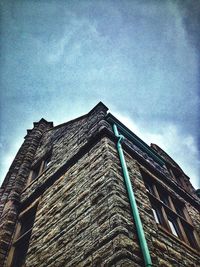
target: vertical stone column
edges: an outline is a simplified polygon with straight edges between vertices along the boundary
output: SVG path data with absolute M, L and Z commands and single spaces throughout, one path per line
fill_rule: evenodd
M 31 165 L 34 159 L 34 155 L 44 132 L 49 129 L 53 126 L 53 124 L 42 119 L 38 122 L 34 123 L 34 126 L 32 130 L 28 130 L 24 142 L 18 152 L 8 172 L 0 190 L 0 247 L 0 266 L 4 266 L 8 252 L 10 248 L 12 238 L 18 214 L 21 193 L 25 187 L 30 170 Z

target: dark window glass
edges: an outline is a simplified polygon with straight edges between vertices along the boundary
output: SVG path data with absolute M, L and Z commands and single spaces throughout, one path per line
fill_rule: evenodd
M 38 165 L 33 169 L 32 178 L 33 180 L 38 177 L 40 171 L 40 167 L 41 165 L 40 164 Z
M 154 195 L 154 191 L 153 186 L 152 184 L 148 183 L 145 181 L 145 185 L 148 192 Z
M 192 228 L 185 225 L 184 229 L 185 227 L 185 232 L 189 242 L 191 246 L 195 248 L 198 247 L 197 244 L 197 243 L 194 236 L 193 229 Z
M 174 205 L 177 213 L 182 217 L 185 218 L 185 216 L 183 210 L 184 207 L 181 205 L 175 202 L 177 201 L 173 200 Z
M 25 213 L 20 220 L 20 222 L 19 222 L 21 226 L 20 233 L 17 239 L 14 243 L 14 253 L 11 267 L 23 267 L 23 265 L 25 262 L 25 260 L 29 245 L 29 241 L 31 236 L 32 228 L 33 226 L 37 207 L 35 206 Z
M 51 163 L 51 158 L 49 157 L 45 160 L 44 165 L 44 171 Z
M 24 214 L 24 215 L 21 220 L 20 224 L 21 224 L 20 236 L 21 236 L 28 231 L 32 229 L 34 223 L 34 219 L 36 211 L 36 208 L 32 208 L 31 210 Z
M 168 196 L 163 190 L 159 189 L 158 190 L 158 194 L 159 192 L 160 199 L 165 205 L 169 206 L 169 203 Z
M 194 228 L 188 218 L 189 215 L 186 214 L 186 210 L 183 202 L 182 202 L 171 193 L 173 192 L 168 192 L 164 186 L 153 178 L 146 173 L 142 171 L 142 174 L 146 188 L 148 192 L 149 199 L 152 207 L 152 212 L 155 220 L 157 224 L 159 224 L 164 228 L 170 233 L 179 238 L 191 246 L 197 249 L 198 247 L 198 243 L 196 237 L 194 233 Z
M 15 243 L 15 248 L 13 260 L 12 265 L 12 267 L 22 267 L 25 262 L 25 258 L 28 250 L 29 242 L 31 234 L 31 232 L 27 232 L 29 233 L 25 235 L 19 240 Z

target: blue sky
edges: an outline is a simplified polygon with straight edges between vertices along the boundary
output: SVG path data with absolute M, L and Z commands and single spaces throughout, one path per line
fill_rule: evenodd
M 3 179 L 14 157 L 22 142 L 28 128 L 32 128 L 32 122 L 40 120 L 43 116 L 46 120 L 54 121 L 54 125 L 64 122 L 86 113 L 100 101 L 107 105 L 112 113 L 120 119 L 147 143 L 155 143 L 160 146 L 177 161 L 189 177 L 196 188 L 200 186 L 199 182 L 200 164 L 199 128 L 200 86 L 199 72 L 200 60 L 199 56 L 200 42 L 199 32 L 200 24 L 200 4 L 199 0 L 189 1 L 167 0 L 97 1 L 65 1 L 1 0 L 1 56 L 0 60 L 1 104 L 0 138 L 1 180 Z

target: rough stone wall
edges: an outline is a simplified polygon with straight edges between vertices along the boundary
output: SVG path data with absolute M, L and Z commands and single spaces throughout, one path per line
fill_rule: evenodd
M 80 151 L 80 149 L 86 145 L 89 139 L 94 137 L 96 133 L 98 133 L 104 125 L 104 119 L 107 109 L 105 106 L 97 106 L 89 115 L 71 122 L 65 124 L 54 128 L 48 131 L 44 134 L 37 150 L 33 164 L 39 161 L 48 151 L 52 150 L 51 165 L 39 177 L 26 187 L 21 197 L 21 201 L 23 202 L 29 197 L 37 190 L 52 176 L 65 164 L 74 156 Z
M 43 194 L 38 208 L 26 264 L 29 266 L 55 266 L 59 267 L 64 266 L 89 266 L 93 267 L 98 266 L 113 266 L 117 267 L 124 266 L 131 266 L 138 267 L 144 266 L 135 228 L 125 187 L 115 143 L 108 138 L 105 137 L 92 148 L 58 180 L 47 190 Z M 168 267 L 194 267 L 198 266 L 199 260 L 199 254 L 160 229 L 154 220 L 150 204 L 137 161 L 126 152 L 125 153 L 126 159 L 140 214 L 153 262 L 153 266 Z M 199 231 L 197 224 L 200 220 L 198 212 L 194 207 L 187 203 L 187 208 L 194 223 L 195 228 L 199 234 Z M 180 196 L 169 187 L 163 183 L 163 186 L 167 187 L 169 191 L 181 200 Z
M 110 149 L 108 138 L 103 138 L 93 147 L 74 165 L 51 187 L 44 192 L 41 199 L 38 207 L 29 249 L 26 262 L 27 267 L 42 266 L 40 267 L 82 266 L 133 266 L 138 267 L 143 265 L 140 252 L 134 232 L 134 225 L 130 213 L 130 209 L 115 148 Z M 113 156 L 116 160 L 116 165 L 113 161 Z
M 52 128 L 52 123 L 49 123 L 42 119 L 39 123 L 34 123 L 34 127 L 33 130 L 29 130 L 24 143 L 20 149 L 5 179 L 0 192 L 1 194 L 1 202 L 0 211 L 3 211 L 0 223 L 0 266 L 4 266 L 10 247 L 14 229 L 19 211 L 25 200 L 29 199 L 29 197 L 32 197 L 31 202 L 34 198 L 33 194 L 43 186 L 48 179 L 55 174 L 56 171 L 74 155 L 87 143 L 88 139 L 95 135 L 103 126 L 102 120 L 105 116 L 107 109 L 101 102 L 96 107 L 87 114 L 75 120 L 57 127 Z M 52 164 L 39 178 L 34 180 L 30 185 L 26 184 L 30 172 L 35 163 L 43 158 L 47 152 L 51 150 L 52 148 Z
M 21 193 L 26 183 L 31 164 L 33 160 L 35 153 L 41 137 L 44 132 L 53 125 L 42 119 L 39 123 L 35 123 L 34 128 L 28 132 L 24 142 L 16 156 L 13 162 L 5 179 L 1 188 L 0 224 L 0 266 L 3 266 L 3 263 L 6 258 L 8 251 L 10 247 L 12 235 L 14 230 L 17 217 L 20 203 L 20 199 Z
M 18 152 L 10 167 L 8 172 L 2 185 L 0 189 L 0 215 L 2 214 L 5 203 L 13 196 L 14 192 L 18 195 L 14 197 L 19 199 L 19 196 L 25 185 L 26 184 L 27 174 L 30 170 L 30 165 L 32 164 L 35 154 L 37 148 L 43 133 L 50 128 L 51 128 L 52 124 L 42 119 L 39 123 L 34 123 L 34 127 L 32 130 L 28 130 L 28 134 L 26 135 L 25 140 Z
M 149 200 L 138 163 L 127 153 L 125 153 L 129 172 L 136 198 L 147 241 L 150 248 L 150 252 L 154 265 L 154 266 L 171 267 L 195 267 L 199 266 L 200 258 L 200 254 L 195 250 L 191 248 L 186 244 L 161 229 L 156 223 L 151 210 L 151 204 Z M 162 181 L 160 177 L 160 181 L 164 188 L 165 188 L 174 196 L 183 202 L 186 206 L 188 212 L 193 223 L 195 229 L 200 237 L 200 231 L 199 227 L 200 223 L 200 218 L 199 211 L 189 203 L 184 200 L 178 193 L 167 184 Z M 159 178 L 159 175 L 155 177 Z
M 20 200 L 21 207 L 25 207 L 37 197 L 41 197 L 38 207 L 26 262 L 26 266 L 57 267 L 71 266 L 78 267 L 91 266 L 140 267 L 144 265 L 125 187 L 118 155 L 111 127 L 105 120 L 107 108 L 102 105 L 97 105 L 88 115 L 46 131 L 40 136 L 41 140 L 36 142 L 36 147 L 33 141 L 32 153 L 23 166 L 24 179 L 26 180 L 32 166 L 42 159 L 51 149 L 52 153 L 52 161 L 48 168 L 36 179 L 25 188 L 21 186 L 17 196 L 21 195 Z M 127 152 L 134 151 L 131 155 L 125 152 L 126 159 L 145 233 L 155 267 L 194 267 L 198 266 L 199 258 L 198 254 L 160 229 L 153 218 L 151 207 L 137 162 L 141 160 L 161 174 L 170 178 L 166 168 L 157 164 L 146 154 L 133 144 L 126 140 L 125 144 Z M 186 201 L 186 205 L 195 227 L 199 234 L 200 219 L 196 208 Z M 8 222 L 12 217 L 12 233 L 18 211 L 18 206 L 11 206 L 7 217 L 3 217 L 3 223 Z M 7 245 L 2 244 L 3 251 L 2 264 L 10 245 L 10 231 Z M 163 182 L 170 192 L 185 202 L 173 188 Z M 107 131 L 96 137 L 106 127 Z M 5 235 L 1 237 L 4 243 L 6 239 Z M 22 179 L 18 182 L 22 185 Z M 14 187 L 12 182 L 10 188 Z

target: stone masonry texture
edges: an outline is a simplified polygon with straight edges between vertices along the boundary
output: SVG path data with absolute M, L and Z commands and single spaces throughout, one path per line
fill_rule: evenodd
M 28 250 L 25 263 L 25 267 L 110 267 L 141 267 L 145 266 L 131 210 L 116 146 L 117 140 L 113 133 L 112 126 L 107 117 L 107 108 L 101 101 L 87 114 L 69 122 L 54 127 L 52 123 L 43 119 L 34 125 L 33 129 L 28 131 L 24 141 L 11 166 L 0 190 L 1 203 L 0 208 L 0 267 L 11 267 L 8 263 L 9 254 L 13 246 L 13 241 L 19 220 L 18 215 L 28 208 L 37 199 L 38 204 Z M 150 149 L 162 157 L 166 165 L 161 166 L 144 151 L 130 140 L 125 139 L 123 146 L 124 153 L 133 189 L 136 199 L 147 242 L 154 267 L 199 267 L 200 254 L 197 248 L 192 247 L 162 229 L 156 222 L 153 216 L 151 205 L 144 182 L 141 170 L 145 171 L 160 181 L 161 185 L 173 196 L 184 203 L 194 228 L 197 240 L 199 240 L 200 232 L 199 200 L 187 176 L 183 174 L 183 179 L 188 186 L 184 188 L 180 187 L 171 175 L 166 166 L 172 165 L 178 168 L 173 160 L 154 144 Z M 30 182 L 29 178 L 31 170 L 44 159 L 47 154 L 51 154 L 51 161 L 49 165 L 37 178 Z

